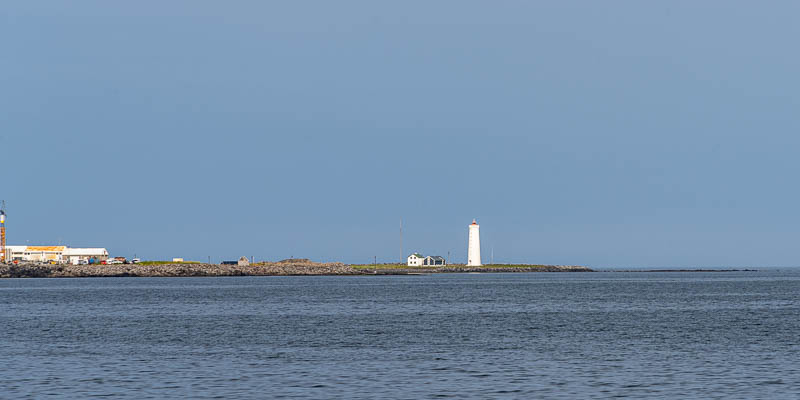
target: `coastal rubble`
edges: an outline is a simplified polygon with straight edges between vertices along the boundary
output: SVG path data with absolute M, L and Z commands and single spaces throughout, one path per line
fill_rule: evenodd
M 0 278 L 45 277 L 177 277 L 204 276 L 241 276 L 306 275 L 354 275 L 360 272 L 342 263 L 317 263 L 303 260 L 296 262 L 282 262 L 253 264 L 246 266 L 190 263 L 140 264 L 83 265 L 19 264 L 10 264 L 0 265 Z
M 462 265 L 449 265 L 441 267 L 418 267 L 382 269 L 369 270 L 362 269 L 362 271 L 370 271 L 374 274 L 409 274 L 432 273 L 493 273 L 550 272 L 595 272 L 591 269 L 583 266 L 570 266 L 552 265 L 522 266 L 509 265 L 495 266 L 483 266 L 479 267 Z
M 393 275 L 478 272 L 482 273 L 503 272 L 590 272 L 589 268 L 577 266 L 538 266 L 534 268 L 510 265 L 499 267 L 471 267 L 456 265 L 442 267 L 373 269 L 365 268 L 357 268 L 341 263 L 319 263 L 304 259 L 292 259 L 275 262 L 266 262 L 251 264 L 247 266 L 194 263 L 136 264 L 79 265 L 25 263 L 21 264 L 0 264 L 0 278 L 37 278 L 60 277 L 191 277 L 214 276 L 281 276 L 304 275 Z

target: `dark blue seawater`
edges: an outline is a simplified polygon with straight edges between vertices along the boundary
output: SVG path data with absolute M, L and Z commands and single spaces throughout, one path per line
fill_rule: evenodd
M 706 398 L 800 398 L 800 271 L 768 270 L 757 272 L 687 273 L 580 273 L 458 274 L 419 276 L 40 279 L 0 279 L 0 398 L 88 397 L 163 398 L 567 398 L 607 397 Z

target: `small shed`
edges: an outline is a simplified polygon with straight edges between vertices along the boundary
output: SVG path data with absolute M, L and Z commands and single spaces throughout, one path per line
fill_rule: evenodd
M 243 256 L 238 260 L 237 265 L 240 266 L 248 266 L 250 265 L 250 261 L 244 256 Z

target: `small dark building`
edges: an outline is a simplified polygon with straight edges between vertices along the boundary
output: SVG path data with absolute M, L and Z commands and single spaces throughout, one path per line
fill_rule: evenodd
M 446 265 L 446 262 L 444 258 L 440 256 L 428 256 L 424 258 L 423 262 L 423 266 L 442 266 Z

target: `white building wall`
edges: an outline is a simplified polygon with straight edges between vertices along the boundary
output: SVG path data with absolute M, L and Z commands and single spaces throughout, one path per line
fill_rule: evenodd
M 479 225 L 474 221 L 469 227 L 468 255 L 468 261 L 467 266 L 481 266 L 480 241 Z
M 422 266 L 424 258 L 418 257 L 413 254 L 407 258 L 407 266 Z
M 76 264 L 81 260 L 87 260 L 94 258 L 99 261 L 105 260 L 109 257 L 107 250 L 103 248 L 71 248 L 56 246 L 44 246 L 47 247 L 60 247 L 60 249 L 54 250 L 44 250 L 38 249 L 34 246 L 8 246 L 10 260 L 20 260 L 24 262 L 48 262 L 52 261 L 61 263 L 66 262 Z
M 107 249 L 103 248 L 66 248 L 63 255 L 66 261 L 72 264 L 78 264 L 82 261 L 89 261 L 90 259 L 94 259 L 98 262 L 107 260 L 109 256 Z

